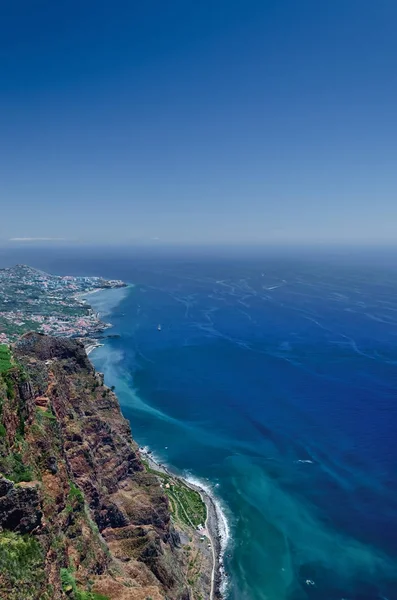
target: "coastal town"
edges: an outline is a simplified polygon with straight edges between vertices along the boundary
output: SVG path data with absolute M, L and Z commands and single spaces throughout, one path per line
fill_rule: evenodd
M 57 276 L 45 273 L 25 265 L 17 265 L 10 268 L 0 269 L 0 344 L 8 344 L 14 341 L 21 335 L 29 331 L 34 331 L 55 336 L 78 337 L 86 338 L 90 336 L 94 337 L 111 326 L 101 320 L 97 313 L 90 306 L 84 295 L 103 289 L 117 288 L 126 286 L 125 282 L 118 280 L 108 280 L 101 277 L 89 277 Z

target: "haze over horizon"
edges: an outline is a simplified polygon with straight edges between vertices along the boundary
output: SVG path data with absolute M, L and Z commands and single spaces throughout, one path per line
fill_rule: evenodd
M 395 98 L 397 93 L 397 4 L 387 1 L 307 2 L 249 0 L 209 2 L 135 3 L 126 1 L 34 3 L 21 0 L 3 6 L 0 28 L 1 77 L 0 110 L 1 203 L 0 246 L 79 243 L 212 244 L 392 244 L 396 243 L 397 207 Z

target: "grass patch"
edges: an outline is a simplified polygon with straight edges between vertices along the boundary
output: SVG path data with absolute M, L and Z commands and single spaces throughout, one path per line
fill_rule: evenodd
M 75 579 L 73 573 L 70 569 L 61 568 L 60 573 L 61 582 L 63 591 L 68 594 L 75 593 L 77 592 L 77 587 Z
M 45 582 L 44 561 L 44 557 L 42 549 L 39 543 L 34 537 L 27 535 L 22 535 L 11 532 L 2 532 L 0 535 L 0 597 L 15 600 L 36 598 L 49 599 L 48 589 Z
M 6 395 L 8 399 L 13 400 L 15 397 L 14 383 L 13 378 L 12 378 L 8 368 L 8 370 L 4 370 L 2 373 L 0 370 L 0 376 L 1 374 L 6 387 Z
M 197 527 L 199 524 L 204 526 L 207 516 L 207 510 L 206 506 L 198 492 L 192 489 L 179 478 L 174 478 L 169 475 L 156 470 L 150 467 L 149 463 L 146 459 L 141 458 L 147 472 L 154 474 L 160 479 L 164 490 L 170 501 L 171 510 L 174 517 L 189 526 Z
M 41 415 L 46 418 L 50 420 L 55 421 L 57 420 L 55 415 L 50 411 L 48 410 L 44 410 L 46 411 L 40 411 Z
M 62 585 L 62 589 L 68 596 L 70 598 L 74 600 L 109 600 L 109 598 L 91 591 L 82 590 L 78 588 L 74 575 L 73 570 L 71 569 L 62 568 L 60 572 L 61 581 Z
M 0 373 L 6 372 L 7 371 L 12 367 L 11 358 L 11 354 L 9 349 L 7 345 L 1 343 L 0 348 Z
M 30 466 L 24 463 L 20 454 L 16 452 L 13 452 L 4 457 L 0 459 L 0 471 L 9 479 L 16 483 L 24 482 L 28 482 L 33 480 L 33 472 Z
M 72 502 L 76 502 L 80 504 L 84 504 L 84 496 L 82 491 L 73 483 L 71 483 L 70 486 L 69 498 Z
M 68 496 L 67 500 L 66 511 L 70 512 L 82 510 L 84 507 L 84 495 L 82 491 L 72 482 L 71 482 Z
M 165 489 L 166 493 L 176 506 L 176 509 L 180 518 L 187 524 L 196 527 L 199 525 L 204 525 L 206 520 L 207 514 L 206 506 L 199 493 L 191 489 L 180 480 L 172 480 L 169 482 L 170 488 Z

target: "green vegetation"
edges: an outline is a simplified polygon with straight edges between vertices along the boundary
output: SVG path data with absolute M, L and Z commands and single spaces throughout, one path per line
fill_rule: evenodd
M 50 411 L 48 410 L 44 410 L 46 411 L 40 411 L 41 415 L 46 418 L 50 420 L 56 421 L 57 420 L 55 415 Z
M 76 502 L 79 504 L 84 504 L 84 496 L 82 491 L 73 483 L 71 483 L 70 486 L 69 498 L 72 502 Z
M 49 594 L 45 582 L 46 578 L 44 570 L 44 557 L 43 552 L 39 543 L 34 537 L 27 535 L 22 535 L 11 532 L 0 532 L 0 598 L 5 597 L 10 600 L 19 600 L 22 598 L 26 600 L 34 599 L 49 600 L 51 596 Z
M 75 579 L 73 570 L 71 569 L 62 568 L 60 572 L 62 587 L 63 591 L 67 594 L 70 599 L 77 600 L 109 600 L 109 598 L 91 591 L 79 590 Z
M 0 472 L 3 473 L 9 479 L 16 483 L 32 481 L 33 477 L 33 473 L 31 467 L 25 464 L 24 463 L 20 454 L 16 452 L 12 452 L 5 456 L 0 458 Z
M 66 511 L 70 513 L 71 512 L 81 511 L 84 507 L 84 495 L 82 491 L 72 482 L 70 482 L 70 487 L 66 507 Z
M 10 375 L 11 371 L 4 371 L 0 376 L 1 376 L 6 386 L 6 394 L 8 399 L 13 400 L 15 397 L 14 382 L 11 376 Z
M 62 590 L 69 595 L 72 591 L 75 595 L 77 592 L 77 587 L 75 579 L 73 573 L 71 569 L 62 568 L 60 571 L 60 575 L 62 587 Z
M 207 510 L 206 506 L 198 492 L 190 487 L 180 478 L 176 478 L 151 468 L 148 462 L 144 459 L 142 460 L 147 472 L 152 473 L 160 479 L 164 490 L 170 501 L 172 513 L 175 519 L 181 521 L 186 525 L 196 527 L 199 525 L 204 525 L 207 517 Z
M 196 527 L 201 524 L 204 525 L 206 520 L 206 506 L 199 493 L 184 484 L 181 480 L 177 479 L 170 483 L 170 488 L 166 488 L 166 492 L 182 521 L 189 525 L 192 525 Z
M 1 344 L 0 347 L 0 373 L 4 373 L 9 370 L 12 366 L 11 359 L 11 354 L 9 349 L 7 345 Z

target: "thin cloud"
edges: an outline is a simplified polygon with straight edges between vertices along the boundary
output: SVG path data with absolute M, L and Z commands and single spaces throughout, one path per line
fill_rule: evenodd
M 71 241 L 66 238 L 65 238 L 43 237 L 13 237 L 15 238 L 10 238 L 10 240 L 8 241 L 15 242 L 26 242 L 47 241 Z

